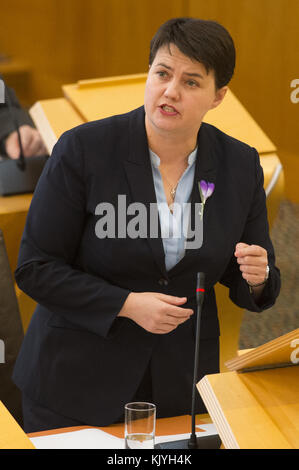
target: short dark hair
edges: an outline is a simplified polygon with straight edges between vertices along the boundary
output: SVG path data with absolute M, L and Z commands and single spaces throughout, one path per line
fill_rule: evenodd
M 218 89 L 228 84 L 233 75 L 235 67 L 235 48 L 233 40 L 228 31 L 219 23 L 211 20 L 207 20 L 185 17 L 181 17 L 168 20 L 160 27 L 152 39 L 150 45 L 150 49 L 149 64 L 151 65 L 155 58 L 157 51 L 163 46 L 173 44 L 184 54 L 192 59 L 202 63 L 208 72 L 213 69 L 215 76 L 215 84 Z

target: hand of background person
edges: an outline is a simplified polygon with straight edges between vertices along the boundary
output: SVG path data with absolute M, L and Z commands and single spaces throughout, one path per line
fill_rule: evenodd
M 243 243 L 239 243 L 236 245 L 235 254 L 240 270 L 244 279 L 251 284 L 256 284 L 263 283 L 265 279 L 266 275 L 266 271 L 268 263 L 268 258 L 266 250 L 260 246 L 256 245 L 250 245 Z
M 19 129 L 23 150 L 24 156 L 27 157 L 44 155 L 49 154 L 44 144 L 38 131 L 28 125 L 22 125 Z M 9 134 L 4 143 L 6 152 L 9 157 L 13 159 L 19 158 L 20 154 L 20 148 L 18 138 L 17 131 L 14 131 L 10 134 Z
M 175 329 L 178 325 L 188 320 L 193 313 L 194 313 L 192 309 L 188 309 L 180 307 L 187 301 L 187 297 L 177 297 L 160 293 L 152 292 L 147 292 L 137 293 L 131 292 L 127 298 L 118 316 L 130 318 L 143 328 L 151 333 L 162 334 L 168 333 Z

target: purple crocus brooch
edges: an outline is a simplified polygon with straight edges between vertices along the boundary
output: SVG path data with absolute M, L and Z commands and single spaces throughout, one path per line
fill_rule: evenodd
M 204 181 L 206 180 L 201 180 L 198 184 L 201 200 L 202 204 L 201 207 L 201 211 L 200 215 L 202 220 L 204 209 L 204 207 L 207 199 L 213 194 L 215 187 L 214 183 L 208 182 Z

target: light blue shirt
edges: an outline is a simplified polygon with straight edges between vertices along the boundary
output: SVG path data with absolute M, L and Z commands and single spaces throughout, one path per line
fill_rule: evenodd
M 155 189 L 158 206 L 159 216 L 163 243 L 165 256 L 165 263 L 167 272 L 173 267 L 184 257 L 185 251 L 185 235 L 184 224 L 188 223 L 189 216 L 185 214 L 190 208 L 188 205 L 184 206 L 184 204 L 189 202 L 193 185 L 197 147 L 188 157 L 188 165 L 181 177 L 177 186 L 174 203 L 173 213 L 170 212 L 165 194 L 161 174 L 159 169 L 160 163 L 160 159 L 150 148 L 149 150 L 152 168 Z

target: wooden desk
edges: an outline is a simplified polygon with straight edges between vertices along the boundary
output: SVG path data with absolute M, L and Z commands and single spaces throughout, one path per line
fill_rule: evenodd
M 299 449 L 299 366 L 296 362 L 296 348 L 299 338 L 299 327 L 258 347 L 245 351 L 239 351 L 238 355 L 225 364 L 231 372 L 207 375 L 198 382 L 197 387 L 200 394 L 226 448 L 233 449 Z
M 34 449 L 35 447 L 29 438 L 34 438 L 38 437 L 55 435 L 88 429 L 99 429 L 117 438 L 124 438 L 124 423 L 104 427 L 82 426 L 54 429 L 45 431 L 26 434 L 18 424 L 0 400 L 0 449 Z M 175 436 L 179 434 L 189 434 L 191 431 L 191 417 L 187 415 L 177 417 L 157 419 L 156 424 L 156 436 L 166 436 L 173 435 L 175 441 Z M 211 420 L 208 414 L 196 415 L 196 425 L 210 424 Z M 197 433 L 206 431 L 199 427 L 195 429 Z
M 15 270 L 17 263 L 18 249 L 23 231 L 27 214 L 32 198 L 32 194 L 26 194 L 22 195 L 0 197 L 0 227 L 3 233 L 6 246 L 10 265 L 12 272 Z
M 27 434 L 33 444 L 38 449 L 106 449 L 119 451 L 124 448 L 124 423 L 105 427 L 80 426 Z M 164 442 L 187 440 L 190 438 L 191 430 L 191 416 L 181 416 L 171 418 L 157 419 L 156 423 L 155 442 L 158 445 Z M 205 418 L 206 415 L 198 415 L 196 418 L 196 432 L 197 436 L 214 440 L 216 437 L 215 446 L 219 445 L 218 440 L 218 436 L 213 425 L 209 425 L 209 417 Z M 207 443 L 202 439 L 202 445 L 211 445 L 211 442 Z
M 299 399 L 298 395 L 299 373 L 299 366 L 291 366 L 244 373 L 231 372 L 207 375 L 197 384 L 198 389 L 213 420 L 226 449 L 299 449 Z
M 28 210 L 32 199 L 32 194 L 26 194 L 14 196 L 0 197 L 0 227 L 3 233 L 10 266 L 12 274 L 13 275 L 17 265 L 18 253 L 22 235 L 24 228 Z M 20 313 L 24 331 L 26 331 L 32 314 L 35 308 L 36 303 L 24 293 L 15 286 L 17 296 L 19 305 Z
M 34 449 L 34 446 L 28 438 L 22 429 L 15 420 L 1 401 L 0 402 L 0 449 Z
M 55 99 L 50 99 L 35 103 L 31 108 L 30 111 L 31 116 L 43 139 L 49 154 L 51 154 L 53 147 L 63 132 L 85 122 L 81 116 L 71 104 L 69 101 L 64 98 L 59 98 Z

